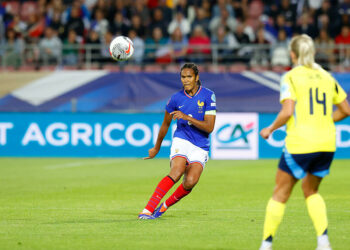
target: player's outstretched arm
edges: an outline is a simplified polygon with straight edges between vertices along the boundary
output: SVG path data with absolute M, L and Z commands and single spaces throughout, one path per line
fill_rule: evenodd
M 340 121 L 344 119 L 349 116 L 350 116 L 350 107 L 348 102 L 346 98 L 344 101 L 339 104 L 335 105 L 337 106 L 337 110 L 334 111 L 333 116 L 333 121 L 336 122 Z
M 216 116 L 214 115 L 205 115 L 203 121 L 198 120 L 192 117 L 187 115 L 180 111 L 174 111 L 169 114 L 173 115 L 173 119 L 175 120 L 177 119 L 181 119 L 189 121 L 193 125 L 199 129 L 204 131 L 208 133 L 211 133 L 213 130 L 214 129 Z
M 265 139 L 266 139 L 270 136 L 272 132 L 285 124 L 286 124 L 290 117 L 293 115 L 294 111 L 295 103 L 294 101 L 290 99 L 287 99 L 283 101 L 282 107 L 278 115 L 272 124 L 268 127 L 264 128 L 260 131 L 260 135 Z
M 159 131 L 157 139 L 155 146 L 148 151 L 149 155 L 148 157 L 144 157 L 143 159 L 145 160 L 154 158 L 157 154 L 159 151 L 163 140 L 166 135 L 168 130 L 171 123 L 172 117 L 166 110 L 165 112 L 164 119 Z

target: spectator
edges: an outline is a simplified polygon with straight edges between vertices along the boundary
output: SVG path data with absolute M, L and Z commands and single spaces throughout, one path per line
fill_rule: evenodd
M 62 16 L 62 22 L 66 27 L 66 31 L 67 33 L 70 29 L 74 29 L 76 31 L 77 35 L 83 37 L 84 28 L 85 29 L 89 29 L 90 27 L 90 20 L 91 18 L 90 13 L 83 1 L 79 0 L 74 0 L 72 6 L 67 8 L 63 13 Z M 78 21 L 79 18 L 79 23 Z
M 96 12 L 102 12 L 104 17 L 108 17 L 109 7 L 107 3 L 107 1 L 103 0 L 97 0 L 97 2 L 92 9 L 91 14 L 92 18 L 96 20 Z
M 137 64 L 142 64 L 143 62 L 144 55 L 145 49 L 145 45 L 144 40 L 139 37 L 134 29 L 131 29 L 128 34 L 128 37 L 132 40 L 134 48 L 134 53 L 130 60 L 136 63 Z
M 89 51 L 87 48 L 86 52 L 86 56 L 90 58 L 92 62 L 98 62 L 101 56 L 100 46 L 101 42 L 99 35 L 95 30 L 91 30 L 88 35 L 88 37 L 86 40 L 86 45 L 89 45 Z M 87 53 L 91 53 L 90 55 Z
M 232 3 L 232 5 L 234 13 L 234 17 L 235 17 L 237 21 L 244 22 L 246 19 L 247 8 L 248 10 L 247 2 L 249 1 L 234 0 Z
M 169 40 L 170 54 L 171 58 L 177 62 L 184 62 L 185 60 L 188 48 L 188 39 L 183 35 L 181 30 L 180 27 L 177 27 L 172 33 Z
M 52 17 L 48 21 L 49 26 L 51 27 L 58 32 L 58 37 L 59 35 L 60 39 L 64 39 L 65 30 L 64 26 L 61 21 L 61 12 L 55 10 L 52 14 Z
M 247 44 L 250 44 L 250 39 L 245 30 L 246 29 L 244 24 L 242 23 L 238 23 L 236 30 L 233 34 L 235 39 L 236 45 L 234 46 L 236 50 L 235 52 L 238 56 L 237 60 L 234 61 L 238 61 L 248 63 L 252 52 L 251 49 Z
M 278 9 L 277 16 L 281 15 L 283 16 L 285 21 L 284 25 L 289 28 L 292 29 L 296 21 L 296 7 L 293 3 L 292 5 L 290 0 L 281 0 L 281 3 Z M 287 32 L 288 37 L 290 37 L 288 31 Z M 276 18 L 276 23 L 278 23 L 277 19 Z
M 168 43 L 168 39 L 163 36 L 162 30 L 160 27 L 156 27 L 153 31 L 152 37 L 151 38 L 147 38 L 145 42 L 146 47 L 145 54 L 147 62 L 155 62 L 156 58 L 160 58 L 161 61 L 163 56 L 168 59 L 169 59 L 169 54 L 170 52 L 168 46 L 164 46 Z
M 39 19 L 37 15 L 33 13 L 29 15 L 27 23 L 27 32 L 28 40 L 32 41 L 36 41 L 41 37 L 44 32 L 45 28 L 45 20 L 43 19 Z
M 13 16 L 13 20 L 9 23 L 7 27 L 8 29 L 12 29 L 17 33 L 21 33 L 21 34 L 25 32 L 27 28 L 27 24 L 21 20 L 19 14 L 18 16 L 17 14 Z
M 272 30 L 272 33 L 276 39 L 278 38 L 278 34 L 281 29 L 285 30 L 287 37 L 290 38 L 292 37 L 293 30 L 291 26 L 290 26 L 286 20 L 284 15 L 280 14 L 278 16 L 277 14 L 276 22 Z
M 63 57 L 63 64 L 73 66 L 71 65 L 76 65 L 78 64 L 79 46 L 78 48 L 79 43 L 77 41 L 77 35 L 75 31 L 74 30 L 70 30 L 69 32 L 68 30 L 68 37 L 64 40 L 63 45 L 63 49 L 62 53 Z
M 39 44 L 40 54 L 40 62 L 42 62 L 45 64 L 51 64 L 58 63 L 61 56 L 62 45 L 61 40 L 57 37 L 56 33 L 57 32 L 50 27 L 45 28 L 45 37 L 41 40 Z
M 321 31 L 320 29 L 319 36 L 315 39 L 315 43 L 317 50 L 316 49 L 316 54 L 315 56 L 317 60 L 321 65 L 322 67 L 326 69 L 330 69 L 330 64 L 334 64 L 335 62 L 334 49 L 334 41 L 330 37 L 327 30 L 326 29 L 322 29 Z
M 335 8 L 331 6 L 330 0 L 324 0 L 321 6 L 321 8 L 316 11 L 315 16 L 315 22 L 317 25 L 318 30 L 325 29 L 327 29 L 329 34 L 332 38 L 335 38 L 340 31 L 340 25 L 341 19 L 340 21 L 340 16 Z
M 80 15 L 80 9 L 77 7 L 72 7 L 71 9 L 69 18 L 65 26 L 65 32 L 64 37 L 65 39 L 68 35 L 68 31 L 73 29 L 80 38 L 84 38 L 84 30 L 85 32 L 84 23 L 82 18 Z
M 150 12 L 146 5 L 146 2 L 143 0 L 136 0 L 132 6 L 131 7 L 131 19 L 133 19 L 135 15 L 136 16 L 140 17 L 140 21 L 142 21 L 142 24 L 147 27 L 150 23 Z M 143 38 L 145 37 L 140 35 L 142 34 L 136 33 Z M 137 30 L 136 31 L 137 33 Z
M 113 34 L 118 35 L 122 35 L 126 36 L 127 35 L 130 28 L 130 24 L 129 24 L 128 20 L 123 17 L 122 12 L 117 12 L 114 17 L 113 21 L 110 25 L 110 30 L 112 33 Z
M 259 47 L 255 48 L 250 63 L 252 67 L 259 65 L 266 66 L 268 66 L 269 50 L 268 46 L 269 42 L 265 39 L 265 31 L 263 28 L 259 28 L 259 29 L 257 32 L 257 37 L 254 43 L 256 45 L 260 45 Z
M 314 25 L 312 20 L 309 15 L 308 12 L 304 12 L 300 18 L 300 22 L 297 26 L 295 30 L 297 34 L 306 34 L 310 36 L 310 37 L 314 39 L 317 35 L 318 31 L 316 26 Z
M 191 38 L 189 40 L 189 45 L 188 54 L 191 61 L 200 63 L 205 61 L 210 58 L 211 51 L 210 47 L 211 43 L 209 38 L 202 28 L 201 26 L 196 26 L 193 31 Z
M 218 46 L 217 52 L 218 60 L 218 61 L 222 63 L 226 63 L 232 61 L 233 59 L 233 50 L 238 44 L 235 38 L 232 33 L 228 32 L 225 27 L 220 26 L 215 34 L 212 35 L 212 44 L 214 44 Z M 214 55 L 214 50 L 213 53 Z
M 99 34 L 100 38 L 102 39 L 107 31 L 109 26 L 108 20 L 105 17 L 104 12 L 100 9 L 96 9 L 94 18 L 91 23 L 91 29 L 92 29 L 96 30 Z
M 348 26 L 343 26 L 341 29 L 341 33 L 336 37 L 335 42 L 338 45 L 350 45 L 350 31 Z M 346 66 L 350 66 L 350 49 L 348 48 L 346 49 L 341 49 L 339 50 L 339 54 L 340 62 L 344 64 Z
M 166 1 L 167 0 L 158 0 L 158 7 L 157 7 L 163 14 L 163 20 L 168 24 L 172 21 L 173 13 L 172 9 L 167 6 Z M 182 10 L 185 11 L 185 10 L 186 9 Z
M 24 42 L 13 29 L 7 29 L 6 36 L 6 40 L 4 44 L 5 46 L 4 57 L 3 57 L 5 65 L 15 67 L 13 68 L 18 69 L 21 65 L 22 61 L 22 57 L 24 49 Z
M 100 64 L 100 68 L 104 67 L 103 66 L 103 64 L 110 62 L 110 63 L 114 62 L 112 58 L 111 57 L 109 50 L 110 43 L 112 42 L 113 38 L 113 34 L 109 31 L 107 31 L 102 41 L 102 44 L 100 52 L 100 61 L 99 59 Z
M 137 37 L 139 37 L 143 39 L 145 39 L 146 35 L 146 27 L 143 23 L 139 15 L 133 15 L 131 21 L 131 25 L 130 29 L 132 29 L 137 33 Z
M 229 16 L 229 12 L 225 8 L 221 10 L 221 16 L 217 17 L 214 17 L 210 22 L 209 28 L 211 33 L 215 33 L 219 26 L 223 26 L 224 27 L 232 32 L 234 32 L 236 28 L 237 22 L 235 19 Z
M 183 35 L 186 36 L 190 33 L 190 24 L 183 14 L 182 11 L 177 11 L 175 17 L 170 23 L 168 27 L 168 33 L 171 34 L 172 34 L 177 27 L 179 27 Z
M 284 29 L 280 29 L 278 33 L 278 38 L 276 43 L 272 46 L 271 55 L 271 65 L 274 66 L 285 66 L 285 67 L 290 65 L 289 55 L 288 46 L 288 42 L 286 32 Z
M 193 22 L 192 21 L 191 30 L 195 29 L 193 28 L 197 26 L 201 26 L 204 31 L 208 34 L 210 34 L 209 29 L 210 18 L 207 15 L 205 11 L 202 7 L 198 7 L 197 9 L 196 7 L 196 16 Z
M 219 17 L 222 15 L 222 10 L 225 9 L 226 9 L 230 17 L 235 18 L 235 14 L 232 5 L 229 4 L 227 0 L 217 0 L 217 5 L 216 3 L 213 7 L 212 18 Z
M 168 37 L 167 28 L 168 28 L 168 24 L 164 18 L 163 16 L 163 12 L 158 8 L 157 8 L 153 10 L 153 16 L 149 29 L 148 29 L 150 33 L 146 36 L 152 36 L 154 28 L 160 28 L 163 36 Z

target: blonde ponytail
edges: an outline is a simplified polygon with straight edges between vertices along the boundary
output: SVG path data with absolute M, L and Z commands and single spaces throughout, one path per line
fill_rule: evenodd
M 315 57 L 315 48 L 312 38 L 305 34 L 302 35 L 295 36 L 292 40 L 291 40 L 289 48 L 292 52 L 293 51 L 297 58 L 297 61 L 299 65 L 303 65 L 312 68 L 317 68 L 318 66 L 315 62 L 314 55 Z

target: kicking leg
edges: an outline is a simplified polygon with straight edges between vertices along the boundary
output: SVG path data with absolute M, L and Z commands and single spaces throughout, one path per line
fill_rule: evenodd
M 140 213 L 138 217 L 141 219 L 153 219 L 152 215 L 161 200 L 171 188 L 181 177 L 184 173 L 186 168 L 186 159 L 179 157 L 175 157 L 171 162 L 171 169 L 169 175 L 165 177 L 160 181 L 151 197 L 148 202 L 144 210 Z
M 203 168 L 201 164 L 198 163 L 194 163 L 187 167 L 184 178 L 183 182 L 167 200 L 155 211 L 154 216 L 156 218 L 160 217 L 167 209 L 168 208 L 176 203 L 189 194 L 194 186 L 198 183 L 200 177 L 203 170 Z

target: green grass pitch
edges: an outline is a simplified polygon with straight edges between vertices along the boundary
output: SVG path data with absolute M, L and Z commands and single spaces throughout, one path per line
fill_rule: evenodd
M 167 174 L 169 169 L 169 161 L 165 159 L 156 159 L 145 161 L 138 159 L 76 159 L 0 158 L 0 249 L 163 249 L 258 249 L 261 241 L 265 206 L 272 193 L 277 160 L 239 161 L 209 161 L 198 184 L 190 195 L 171 208 L 160 219 L 148 221 L 137 221 L 137 215 L 144 207 L 159 180 Z M 334 249 L 350 249 L 350 160 L 335 160 L 331 169 L 331 174 L 323 182 L 320 191 L 326 201 L 328 210 L 330 239 Z M 299 182 L 288 203 L 285 215 L 274 242 L 274 249 L 316 249 L 316 239 L 311 220 L 309 219 Z

